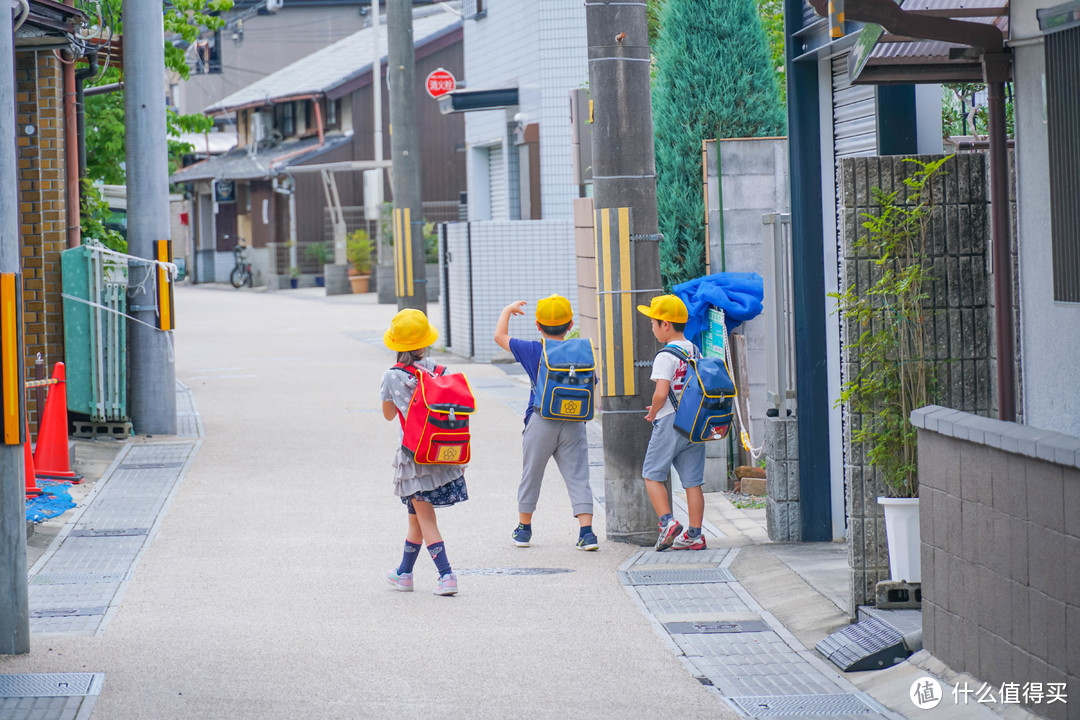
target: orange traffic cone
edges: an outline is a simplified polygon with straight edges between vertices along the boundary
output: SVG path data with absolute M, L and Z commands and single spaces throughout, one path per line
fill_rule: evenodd
M 26 441 L 24 446 L 25 495 L 28 500 L 42 494 L 42 491 L 37 487 L 35 479 L 35 472 L 31 447 L 30 436 L 27 419 Z
M 81 482 L 83 478 L 72 471 L 70 467 L 68 437 L 68 423 L 66 403 L 66 390 L 65 367 L 62 362 L 56 362 L 52 378 L 58 382 L 50 388 L 41 417 L 34 458 L 37 478 L 43 478 L 63 480 L 75 483 Z

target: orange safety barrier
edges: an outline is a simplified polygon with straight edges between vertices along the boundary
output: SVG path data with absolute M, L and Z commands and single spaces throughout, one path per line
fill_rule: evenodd
M 70 467 L 66 394 L 66 380 L 64 363 L 58 361 L 54 367 L 53 378 L 58 382 L 50 390 L 47 396 L 40 423 L 34 459 L 37 477 L 42 478 L 63 480 L 75 483 L 81 482 L 83 477 L 73 472 Z

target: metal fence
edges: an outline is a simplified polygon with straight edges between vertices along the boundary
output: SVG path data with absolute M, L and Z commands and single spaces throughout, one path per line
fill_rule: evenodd
M 456 201 L 431 201 L 423 203 L 424 223 L 437 223 L 456 222 L 465 219 L 466 206 Z M 377 229 L 377 218 L 368 214 L 364 206 L 343 206 L 341 209 L 347 235 L 359 229 L 365 230 L 374 242 Z M 390 212 L 388 208 L 383 212 L 382 223 L 382 242 L 378 247 L 378 262 L 385 264 L 393 263 L 392 239 Z M 330 208 L 324 208 L 324 222 L 323 241 L 330 250 L 333 245 L 333 220 Z M 305 265 L 306 250 L 304 242 L 298 247 L 301 272 L 315 272 L 313 263 L 309 259 Z
M 769 402 L 781 418 L 795 413 L 796 394 L 793 288 L 791 249 L 791 219 L 789 213 L 769 213 L 762 216 L 763 228 L 764 296 L 766 328 L 766 391 Z

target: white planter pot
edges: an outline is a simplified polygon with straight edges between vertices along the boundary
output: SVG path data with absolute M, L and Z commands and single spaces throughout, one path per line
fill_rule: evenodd
M 896 498 L 878 497 L 877 502 L 883 506 L 889 555 L 891 580 L 897 581 L 921 582 L 921 560 L 919 514 L 919 498 Z

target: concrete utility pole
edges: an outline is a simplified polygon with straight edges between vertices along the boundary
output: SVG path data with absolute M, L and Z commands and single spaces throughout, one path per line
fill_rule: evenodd
M 394 207 L 393 223 L 395 242 L 396 293 L 399 309 L 416 308 L 426 312 L 427 298 L 425 263 L 425 250 L 422 232 L 423 218 L 419 143 L 415 112 L 415 50 L 413 34 L 411 0 L 387 0 L 388 54 L 388 73 L 390 88 L 390 108 L 392 179 Z
M 630 208 L 633 224 L 633 262 L 629 287 L 621 286 L 615 296 L 621 304 L 627 292 L 635 305 L 661 293 L 658 246 L 655 241 L 658 231 L 653 132 L 649 71 L 650 61 L 645 3 L 634 4 L 611 0 L 594 0 L 586 5 L 590 89 L 593 103 L 593 162 L 594 206 L 599 218 L 604 209 Z M 630 369 L 631 378 L 620 378 L 620 385 L 635 388 L 632 395 L 606 395 L 603 399 L 603 419 L 607 537 L 612 540 L 651 546 L 657 538 L 656 517 L 646 495 L 641 469 L 652 427 L 644 420 L 653 390 L 649 363 L 658 349 L 647 318 L 633 309 L 630 321 L 633 325 L 633 358 L 637 363 Z M 601 336 L 612 320 L 601 311 Z M 624 372 L 621 368 L 604 366 L 605 374 Z M 605 244 L 604 232 L 598 232 L 601 244 Z M 619 242 L 612 232 L 609 243 Z
M 154 241 L 170 239 L 165 97 L 166 81 L 163 50 L 164 40 L 162 8 L 159 0 L 123 0 L 122 9 L 125 23 L 124 54 L 128 243 L 130 255 L 150 259 L 154 257 Z M 136 434 L 176 434 L 175 369 L 171 333 L 156 330 L 156 304 L 153 265 L 129 261 L 128 314 L 137 320 L 128 322 L 130 362 L 130 412 Z
M 29 652 L 29 615 L 26 555 L 26 529 L 23 448 L 18 444 L 7 444 L 13 437 L 17 440 L 21 429 L 7 427 L 5 422 L 4 437 L 0 439 L 0 654 L 21 654 Z M 17 180 L 13 25 L 10 12 L 0 12 L 0 149 L 0 273 L 20 275 L 18 185 Z M 4 418 L 19 425 L 25 423 L 25 409 L 22 402 L 23 375 L 19 372 L 16 377 L 8 379 L 4 390 L 18 392 L 17 398 L 3 397 L 4 402 L 14 400 L 16 405 L 5 408 Z M 16 338 L 22 338 L 23 318 L 15 312 L 13 317 L 6 318 L 7 322 L 13 321 Z M 17 352 L 22 354 L 21 342 L 16 342 Z

